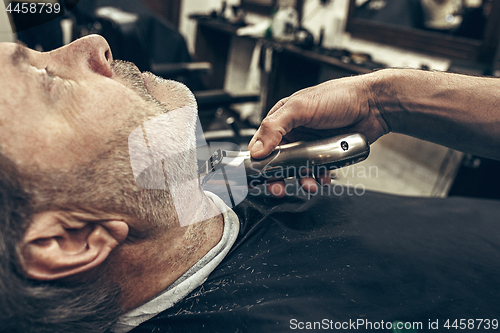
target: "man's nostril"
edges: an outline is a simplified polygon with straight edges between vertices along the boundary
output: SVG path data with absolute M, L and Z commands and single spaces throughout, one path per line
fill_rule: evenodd
M 107 51 L 106 49 L 105 56 L 106 60 L 108 61 L 112 61 L 112 54 L 110 49 L 108 49 Z

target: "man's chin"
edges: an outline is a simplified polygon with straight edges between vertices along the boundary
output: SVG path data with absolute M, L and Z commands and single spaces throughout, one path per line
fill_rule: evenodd
M 166 107 L 168 111 L 169 111 L 185 107 L 191 107 L 196 106 L 196 101 L 194 96 L 188 87 L 181 83 L 176 81 L 163 79 L 149 72 L 145 72 L 141 74 L 145 87 L 149 94 Z
M 112 64 L 112 68 L 115 75 L 115 79 L 136 92 L 145 100 L 158 102 L 168 111 L 186 107 L 196 107 L 196 101 L 191 91 L 182 83 L 171 80 L 167 80 L 148 72 L 141 73 L 137 67 L 132 63 L 126 61 L 114 60 Z

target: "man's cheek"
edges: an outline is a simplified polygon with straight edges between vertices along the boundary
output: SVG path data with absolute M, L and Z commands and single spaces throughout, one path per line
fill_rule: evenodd
M 5 127 L 1 132 L 0 140 L 2 143 L 2 149 L 7 156 L 22 167 L 28 167 L 35 164 L 38 168 L 46 169 L 57 167 L 68 168 L 72 163 L 73 158 L 67 155 L 69 151 L 66 145 L 72 143 L 72 138 L 62 126 L 56 126 L 53 124 L 46 124 L 40 121 L 39 124 L 28 128 L 27 126 L 17 126 Z

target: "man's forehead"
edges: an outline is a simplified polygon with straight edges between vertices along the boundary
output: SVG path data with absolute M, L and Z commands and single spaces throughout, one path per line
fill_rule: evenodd
M 8 58 L 12 56 L 17 49 L 18 47 L 22 47 L 22 45 L 18 43 L 7 42 L 3 42 L 1 43 L 0 44 L 0 54 L 2 57 L 3 58 Z
M 18 99 L 17 96 L 13 96 L 14 93 L 20 89 L 20 85 L 17 79 L 16 70 L 13 63 L 16 51 L 18 47 L 17 43 L 0 43 L 0 76 L 3 80 L 0 80 L 0 115 L 5 114 L 11 114 L 8 109 L 14 101 Z
M 18 43 L 0 43 L 0 70 L 5 69 L 9 66 L 19 67 L 24 62 L 28 61 L 29 57 L 29 53 L 28 49 L 24 46 Z
M 29 50 L 21 44 L 13 43 L 0 43 L 0 77 L 3 77 L 0 81 L 0 127 L 3 133 L 0 137 L 5 138 L 4 132 L 14 124 L 25 123 L 26 119 L 22 117 L 24 109 L 30 107 L 36 102 L 32 92 L 28 87 L 19 67 L 25 62 L 29 60 Z M 29 117 L 33 117 L 32 112 Z
M 17 67 L 21 65 L 23 62 L 27 62 L 29 59 L 29 55 L 28 50 L 26 47 L 16 43 L 14 52 L 11 53 L 10 57 L 10 61 L 13 65 Z

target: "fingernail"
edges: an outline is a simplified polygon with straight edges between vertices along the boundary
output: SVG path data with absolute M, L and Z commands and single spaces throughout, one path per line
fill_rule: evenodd
M 256 153 L 262 150 L 263 150 L 264 147 L 262 142 L 259 140 L 257 140 L 253 146 L 251 150 L 254 153 Z

